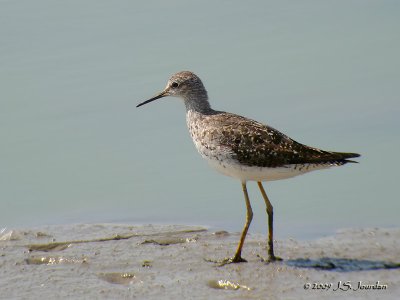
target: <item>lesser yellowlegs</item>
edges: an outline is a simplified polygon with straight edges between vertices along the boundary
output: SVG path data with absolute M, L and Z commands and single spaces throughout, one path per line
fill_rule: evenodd
M 225 175 L 233 177 L 241 181 L 247 211 L 246 220 L 235 255 L 226 262 L 244 262 L 241 253 L 245 238 L 253 216 L 246 185 L 246 181 L 256 181 L 266 204 L 266 209 L 268 217 L 268 251 L 269 261 L 274 261 L 278 259 L 274 254 L 273 241 L 273 208 L 263 187 L 262 182 L 289 178 L 315 170 L 324 169 L 333 166 L 338 166 L 354 161 L 348 160 L 361 155 L 354 153 L 345 153 L 326 151 L 300 144 L 274 128 L 244 117 L 230 113 L 212 109 L 209 104 L 207 92 L 200 78 L 190 71 L 183 71 L 173 75 L 169 80 L 165 89 L 154 97 L 137 105 L 138 107 L 166 96 L 173 96 L 182 98 L 186 108 L 186 117 L 188 129 L 196 147 L 201 156 L 208 161 L 213 168 Z

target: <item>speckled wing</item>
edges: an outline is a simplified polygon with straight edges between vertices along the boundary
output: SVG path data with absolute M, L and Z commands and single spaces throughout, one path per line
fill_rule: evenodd
M 329 163 L 334 164 L 343 164 L 349 161 L 346 159 L 359 156 L 359 154 L 353 153 L 344 153 L 324 151 L 319 149 L 310 147 L 297 142 L 275 129 L 260 123 L 234 114 L 223 112 L 219 112 L 220 118 L 212 118 L 213 125 L 212 128 L 218 128 L 217 132 L 208 132 L 218 140 L 218 145 L 228 148 L 232 158 L 247 166 L 270 167 L 272 168 L 294 164 L 325 164 Z

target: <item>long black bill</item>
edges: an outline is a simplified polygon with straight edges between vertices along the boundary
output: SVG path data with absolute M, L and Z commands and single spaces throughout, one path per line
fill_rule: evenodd
M 156 96 L 139 104 L 135 107 L 139 107 L 146 104 L 158 99 L 162 98 L 166 96 L 167 96 L 164 91 L 162 92 Z

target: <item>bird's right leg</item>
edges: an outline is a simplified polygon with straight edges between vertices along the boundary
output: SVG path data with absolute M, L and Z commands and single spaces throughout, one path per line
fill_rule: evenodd
M 283 260 L 281 258 L 274 255 L 273 240 L 273 207 L 263 187 L 261 182 L 257 182 L 258 185 L 266 205 L 266 209 L 268 217 L 268 232 L 269 230 L 268 239 L 268 254 L 269 256 L 268 261 L 271 262 L 279 260 Z

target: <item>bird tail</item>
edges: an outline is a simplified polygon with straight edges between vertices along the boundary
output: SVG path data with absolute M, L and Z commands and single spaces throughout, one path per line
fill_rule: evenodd
M 339 159 L 340 160 L 344 163 L 358 163 L 357 161 L 351 160 L 350 159 L 350 158 L 354 158 L 362 156 L 361 155 L 357 153 L 350 153 L 338 152 L 334 152 L 334 153 Z

